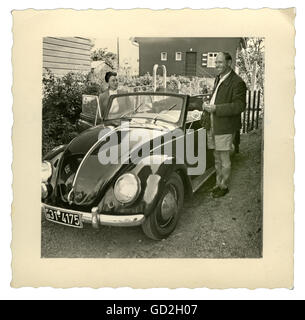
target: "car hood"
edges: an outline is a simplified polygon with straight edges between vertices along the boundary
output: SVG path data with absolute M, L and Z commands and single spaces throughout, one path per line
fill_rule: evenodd
M 132 157 L 136 157 L 140 148 L 147 150 L 153 148 L 153 140 L 156 139 L 171 133 L 174 127 L 161 128 L 154 125 L 127 122 L 122 125 L 118 125 L 114 123 L 107 125 L 103 125 L 92 128 L 84 132 L 74 139 L 67 147 L 62 157 L 59 172 L 58 184 L 62 186 L 61 194 L 62 200 L 72 204 L 86 206 L 93 205 L 100 198 L 99 195 L 103 194 L 110 184 L 115 181 L 117 177 L 130 168 L 130 164 L 126 162 Z M 111 154 L 115 156 L 116 161 L 109 161 L 105 164 L 105 158 Z

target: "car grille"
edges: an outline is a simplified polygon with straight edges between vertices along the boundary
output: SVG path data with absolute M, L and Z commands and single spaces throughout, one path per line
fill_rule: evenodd
M 79 166 L 83 158 L 83 156 L 75 155 L 73 156 L 65 157 L 61 165 L 58 182 L 59 189 L 61 197 L 61 198 L 64 202 L 68 202 L 68 195 L 72 188 L 72 184 L 76 173 Z

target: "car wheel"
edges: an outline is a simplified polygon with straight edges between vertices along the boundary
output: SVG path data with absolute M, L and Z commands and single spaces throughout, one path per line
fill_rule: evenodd
M 184 198 L 184 190 L 183 183 L 181 177 L 177 173 L 173 173 L 170 177 L 166 183 L 166 185 L 154 210 L 144 221 L 142 225 L 142 228 L 145 234 L 150 238 L 156 240 L 160 240 L 169 236 L 174 230 L 177 224 L 179 218 L 180 212 L 183 206 Z

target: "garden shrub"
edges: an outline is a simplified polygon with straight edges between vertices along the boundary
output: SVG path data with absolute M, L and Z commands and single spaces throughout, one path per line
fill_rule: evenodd
M 62 77 L 57 77 L 50 71 L 48 70 L 43 76 L 42 127 L 42 153 L 44 154 L 59 144 L 66 144 L 77 135 L 76 123 L 80 116 L 82 101 L 82 95 L 87 94 L 98 95 L 101 89 L 99 85 L 88 80 L 88 76 L 80 73 L 74 73 L 70 72 Z

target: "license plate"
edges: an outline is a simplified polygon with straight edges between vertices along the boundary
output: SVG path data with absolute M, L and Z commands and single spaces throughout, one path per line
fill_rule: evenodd
M 61 224 L 77 228 L 83 228 L 83 224 L 82 222 L 81 215 L 77 213 L 67 212 L 56 209 L 46 208 L 45 209 L 45 216 L 47 220 L 60 224 Z

